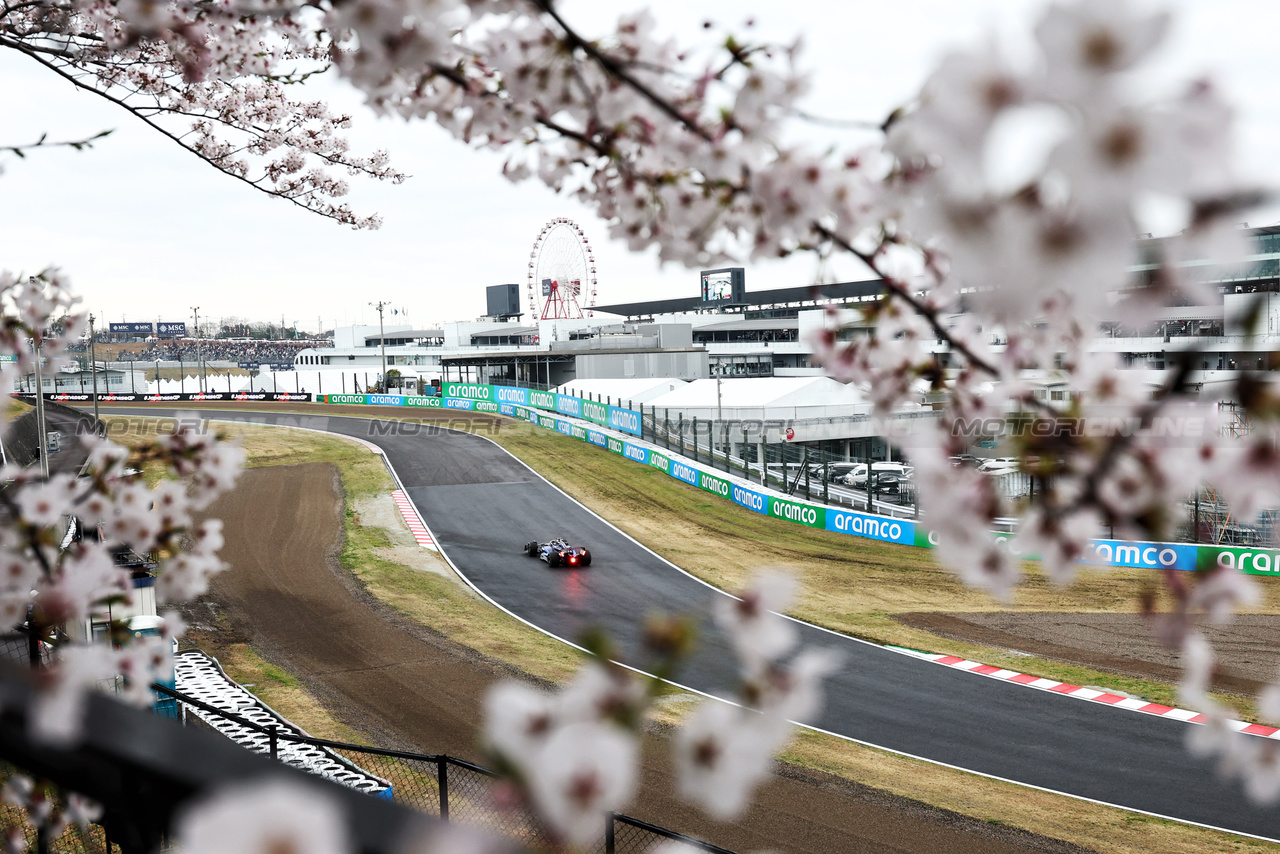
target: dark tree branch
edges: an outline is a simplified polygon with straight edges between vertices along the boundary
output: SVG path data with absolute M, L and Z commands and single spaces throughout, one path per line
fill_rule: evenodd
M 25 158 L 27 150 L 38 148 L 70 147 L 78 151 L 92 147 L 94 141 L 101 139 L 113 133 L 113 129 L 108 129 L 83 139 L 77 140 L 55 141 L 49 141 L 46 135 L 42 135 L 39 139 L 32 143 L 24 145 L 0 145 L 0 152 L 8 151 L 21 158 Z

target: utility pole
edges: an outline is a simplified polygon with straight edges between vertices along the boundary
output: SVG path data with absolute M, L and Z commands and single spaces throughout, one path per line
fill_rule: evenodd
M 370 306 L 375 307 L 379 315 L 380 339 L 382 370 L 382 392 L 386 394 L 387 388 L 387 366 L 385 350 L 385 335 L 383 319 L 384 309 L 391 304 L 385 301 L 380 301 L 376 303 L 369 303 Z
M 203 382 L 203 368 L 201 344 L 199 334 L 199 324 L 198 315 L 199 307 L 192 307 L 194 318 L 194 327 L 193 331 L 196 339 L 197 349 L 197 366 L 200 376 L 198 379 L 198 389 L 202 392 L 204 391 Z
M 89 317 L 91 354 L 91 367 L 93 382 L 94 408 L 95 430 L 100 427 L 97 378 L 96 351 L 95 316 L 91 313 Z
M 45 414 L 43 384 L 41 366 L 42 353 L 39 343 L 34 346 L 35 366 L 37 426 L 39 432 L 38 439 L 38 450 L 40 458 L 40 466 L 43 479 L 47 482 L 49 475 L 47 429 Z

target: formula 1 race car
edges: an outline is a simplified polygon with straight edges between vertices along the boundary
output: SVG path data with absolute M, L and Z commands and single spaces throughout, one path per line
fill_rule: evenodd
M 526 555 L 538 557 L 552 567 L 585 567 L 590 566 L 592 559 L 590 551 L 584 547 L 578 546 L 570 546 L 564 538 L 557 538 L 545 543 L 531 542 L 525 545 Z

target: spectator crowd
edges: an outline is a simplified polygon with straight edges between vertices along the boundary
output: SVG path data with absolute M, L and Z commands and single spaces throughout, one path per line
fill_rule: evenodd
M 150 341 L 145 349 L 134 352 L 120 352 L 118 361 L 180 361 L 192 364 L 201 358 L 206 361 L 224 361 L 238 363 L 283 364 L 293 362 L 297 353 L 304 349 L 331 347 L 331 340 L 275 340 L 234 341 L 218 340 L 201 340 L 197 348 L 197 341 L 189 339 Z

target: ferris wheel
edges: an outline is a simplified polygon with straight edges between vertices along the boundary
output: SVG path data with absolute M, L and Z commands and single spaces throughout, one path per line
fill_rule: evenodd
M 530 311 L 536 319 L 579 319 L 584 316 L 583 309 L 589 309 L 595 304 L 597 288 L 596 263 L 590 245 L 580 227 L 569 218 L 559 217 L 547 223 L 538 235 L 530 255 L 527 284 Z

